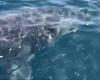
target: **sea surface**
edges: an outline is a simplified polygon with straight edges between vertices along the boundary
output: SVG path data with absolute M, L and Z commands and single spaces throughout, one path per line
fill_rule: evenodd
M 0 12 L 9 10 L 13 10 L 24 6 L 27 6 L 32 8 L 37 7 L 48 7 L 55 6 L 59 8 L 62 7 L 68 8 L 70 11 L 70 9 L 73 11 L 77 14 L 78 14 L 79 11 L 83 16 L 77 15 L 76 14 L 73 19 L 73 15 L 69 12 L 69 15 L 71 15 L 70 19 L 68 19 L 69 21 L 68 25 L 66 25 L 66 27 L 70 25 L 70 27 L 75 26 L 74 30 L 68 31 L 64 31 L 64 34 L 60 35 L 57 39 L 53 40 L 48 46 L 43 49 L 39 51 L 35 52 L 36 54 L 34 58 L 33 58 L 31 62 L 32 70 L 32 79 L 35 80 L 100 80 L 100 0 L 0 0 Z M 0 70 L 0 75 L 3 75 L 1 77 L 7 76 L 5 71 L 1 69 Z M 86 17 L 86 20 L 82 20 L 84 19 L 81 17 Z M 76 12 L 74 11 L 78 11 L 78 12 Z M 63 27 L 63 24 L 62 25 Z

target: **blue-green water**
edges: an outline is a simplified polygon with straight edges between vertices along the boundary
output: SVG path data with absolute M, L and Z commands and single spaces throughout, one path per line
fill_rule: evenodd
M 75 33 L 70 33 L 63 36 L 58 40 L 56 42 L 53 46 L 46 49 L 41 52 L 37 56 L 32 62 L 34 79 L 32 80 L 99 80 L 100 78 L 100 72 L 99 70 L 100 62 L 99 63 L 100 58 L 99 51 L 100 53 L 100 46 L 99 41 L 100 37 L 99 33 L 94 33 L 82 31 L 81 33 L 80 31 Z
M 12 10 L 19 8 L 23 6 L 36 7 L 46 6 L 67 7 L 70 9 L 82 10 L 84 14 L 84 16 L 88 16 L 87 14 L 89 14 L 89 20 L 90 18 L 89 22 L 93 21 L 93 24 L 88 24 L 81 22 L 83 21 L 78 21 L 78 23 L 80 22 L 81 23 L 74 28 L 77 28 L 78 26 L 78 30 L 74 32 L 69 32 L 68 34 L 66 30 L 66 32 L 64 35 L 60 35 L 57 39 L 54 40 L 52 44 L 41 50 L 36 52 L 35 58 L 33 58 L 31 62 L 32 70 L 32 76 L 33 80 L 100 80 L 100 23 L 99 25 L 100 17 L 100 1 L 98 0 L 4 0 L 0 0 L 0 9 L 1 11 Z M 6 71 L 4 71 L 0 70 L 0 75 L 7 77 L 6 75 Z M 72 22 L 69 24 L 73 24 L 73 21 L 69 21 Z M 70 18 L 73 19 L 73 16 Z M 76 20 L 76 23 L 77 25 L 77 21 Z M 70 25 L 73 26 L 75 25 Z M 84 24 L 80 24 L 82 23 Z M 2 65 L 1 66 L 2 68 Z

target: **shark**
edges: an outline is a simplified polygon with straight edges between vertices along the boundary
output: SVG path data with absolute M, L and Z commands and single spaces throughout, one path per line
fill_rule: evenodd
M 3 64 L 1 65 L 0 65 L 6 72 L 8 76 L 9 80 L 32 80 L 32 70 L 30 65 L 30 61 L 35 57 L 35 52 L 42 49 L 55 39 L 65 31 L 69 33 L 69 32 L 73 31 L 73 32 L 77 30 L 77 29 L 74 25 L 78 24 L 76 23 L 85 24 L 89 20 L 89 16 L 87 16 L 83 14 L 79 11 L 67 8 L 49 7 L 39 7 L 35 8 L 27 7 L 21 7 L 23 8 L 18 8 L 13 10 L 3 11 L 0 14 L 0 64 Z M 90 23 L 92 22 L 88 22 L 88 24 Z M 2 78 L 5 79 L 5 77 Z M 72 25 L 74 26 L 71 26 Z M 69 27 L 70 26 L 72 27 Z

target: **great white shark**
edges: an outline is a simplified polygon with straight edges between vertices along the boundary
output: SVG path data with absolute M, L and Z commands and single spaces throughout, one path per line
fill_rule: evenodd
M 86 16 L 85 16 L 79 12 L 73 10 L 69 10 L 68 8 L 47 7 L 37 8 L 24 7 L 22 8 L 15 9 L 13 10 L 9 10 L 5 12 L 1 12 L 0 15 L 0 65 L 1 63 L 3 68 L 4 66 L 6 70 L 10 80 L 31 80 L 32 78 L 32 72 L 30 64 L 31 59 L 34 58 L 34 53 L 39 50 L 46 46 L 48 44 L 53 40 L 59 36 L 64 30 L 68 30 L 66 31 L 69 32 L 74 29 L 75 29 L 74 26 L 70 27 L 67 27 L 73 24 L 80 23 L 84 24 L 87 19 L 88 21 L 88 17 Z M 77 18 L 76 20 L 76 17 L 78 15 L 79 15 Z

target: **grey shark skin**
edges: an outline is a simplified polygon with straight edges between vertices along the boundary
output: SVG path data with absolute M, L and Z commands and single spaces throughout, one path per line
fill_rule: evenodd
M 57 29 L 58 24 L 60 20 L 60 16 L 54 13 L 56 9 L 49 9 L 43 8 L 45 9 L 39 8 L 21 8 L 23 9 L 14 10 L 6 12 L 2 12 L 0 16 L 0 63 L 1 63 L 3 67 L 7 67 L 5 68 L 7 72 L 10 77 L 10 80 L 31 80 L 31 68 L 29 63 L 32 58 L 34 57 L 34 53 L 39 50 L 44 46 L 49 43 L 52 39 L 56 38 L 60 32 L 59 29 Z M 1 79 L 5 79 L 5 76 L 4 78 Z

